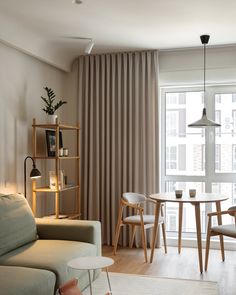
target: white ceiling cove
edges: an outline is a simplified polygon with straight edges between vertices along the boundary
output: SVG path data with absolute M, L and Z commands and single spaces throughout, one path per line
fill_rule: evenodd
M 78 55 L 83 54 L 87 44 L 86 40 L 73 40 L 67 37 L 79 37 L 94 38 L 95 44 L 92 53 L 123 51 L 147 49 L 167 49 L 192 47 L 201 46 L 199 36 L 206 33 L 211 34 L 210 45 L 227 45 L 236 43 L 236 0 L 230 0 L 124 0 L 84 0 L 82 5 L 72 4 L 72 0 L 0 0 L 0 39 L 5 42 L 52 64 L 64 70 L 69 70 L 71 63 Z

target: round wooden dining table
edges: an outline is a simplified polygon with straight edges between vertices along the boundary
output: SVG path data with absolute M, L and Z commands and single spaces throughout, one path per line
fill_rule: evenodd
M 227 196 L 222 194 L 206 193 L 202 193 L 198 194 L 194 197 L 190 197 L 185 193 L 181 198 L 177 198 L 174 193 L 159 193 L 155 194 L 151 194 L 149 198 L 156 202 L 155 211 L 155 221 L 153 230 L 153 234 L 151 252 L 150 262 L 152 263 L 153 259 L 157 235 L 158 223 L 160 213 L 161 203 L 172 202 L 179 203 L 179 216 L 178 239 L 178 253 L 181 254 L 181 246 L 182 228 L 183 206 L 184 203 L 192 204 L 195 208 L 195 215 L 197 238 L 198 252 L 199 264 L 199 268 L 201 273 L 203 272 L 202 251 L 201 227 L 200 208 L 200 203 L 215 203 L 217 212 L 221 211 L 221 202 L 227 200 L 228 198 Z M 223 236 L 220 236 L 221 250 L 224 247 L 223 242 Z M 222 221 L 221 215 L 218 215 L 218 224 L 221 225 Z

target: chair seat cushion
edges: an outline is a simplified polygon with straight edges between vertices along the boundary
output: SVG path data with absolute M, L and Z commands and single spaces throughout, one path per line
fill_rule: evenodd
M 211 230 L 217 233 L 218 233 L 231 237 L 236 238 L 236 225 L 234 224 L 230 224 L 228 225 L 221 225 L 212 227 L 212 229 Z
M 140 224 L 141 222 L 140 215 L 136 215 L 132 216 L 129 216 L 123 219 L 124 224 L 125 223 Z M 155 220 L 155 215 L 143 215 L 143 218 L 144 224 L 153 224 Z M 161 217 L 159 219 L 159 223 L 163 223 L 164 219 L 165 218 Z
M 97 251 L 95 245 L 87 243 L 74 241 L 56 240 L 38 240 L 23 246 L 0 257 L 0 265 L 15 266 L 20 266 L 46 270 L 51 271 L 56 275 L 56 286 L 57 288 L 63 283 L 72 278 L 72 274 L 68 272 L 67 264 L 71 259 L 83 256 L 96 256 Z M 84 284 L 87 284 L 87 273 L 83 271 L 77 271 L 76 276 L 80 278 L 80 284 L 81 288 L 85 287 L 82 282 L 85 278 Z

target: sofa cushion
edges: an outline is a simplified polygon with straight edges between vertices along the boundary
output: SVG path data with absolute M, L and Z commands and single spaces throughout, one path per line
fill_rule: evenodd
M 74 241 L 56 240 L 38 240 L 34 242 L 23 246 L 0 257 L 0 265 L 17 266 L 21 266 L 40 269 L 45 269 L 54 272 L 56 276 L 56 286 L 57 288 L 63 283 L 75 276 L 79 278 L 80 285 L 81 289 L 82 289 L 88 285 L 88 277 L 87 272 L 83 271 L 77 271 L 75 273 L 67 269 L 67 265 L 68 261 L 74 258 L 84 256 L 96 256 L 96 246 L 92 244 Z
M 43 295 L 41 294 L 53 295 L 54 291 L 56 278 L 54 273 L 49 271 L 29 268 L 8 266 L 0 266 L 0 294 L 3 295 Z
M 0 255 L 2 255 L 21 246 L 33 241 L 37 239 L 36 224 L 31 210 L 27 201 L 23 196 L 19 194 L 15 194 L 7 195 L 0 194 Z

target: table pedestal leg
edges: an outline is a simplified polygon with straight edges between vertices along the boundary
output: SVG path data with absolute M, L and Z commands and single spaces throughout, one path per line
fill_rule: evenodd
M 152 263 L 154 254 L 155 247 L 157 235 L 158 224 L 160 212 L 161 202 L 156 202 L 155 214 L 155 218 L 153 230 L 152 241 L 152 246 L 150 259 L 150 263 Z
M 198 203 L 194 204 L 195 208 L 196 227 L 197 231 L 197 239 L 198 249 L 199 265 L 200 271 L 202 274 L 203 270 L 202 255 L 202 249 L 201 232 L 201 227 L 200 210 L 200 205 L 201 204 Z
M 90 289 L 90 295 L 92 295 L 92 286 L 91 277 L 90 270 L 88 270 L 89 281 Z
M 179 255 L 181 253 L 181 249 L 182 241 L 181 242 L 182 234 L 182 221 L 183 217 L 182 219 L 183 211 L 183 203 L 179 202 L 179 222 L 178 237 L 178 251 Z
M 108 268 L 106 268 L 106 273 L 109 287 L 109 294 L 112 294 L 111 286 L 108 272 Z

